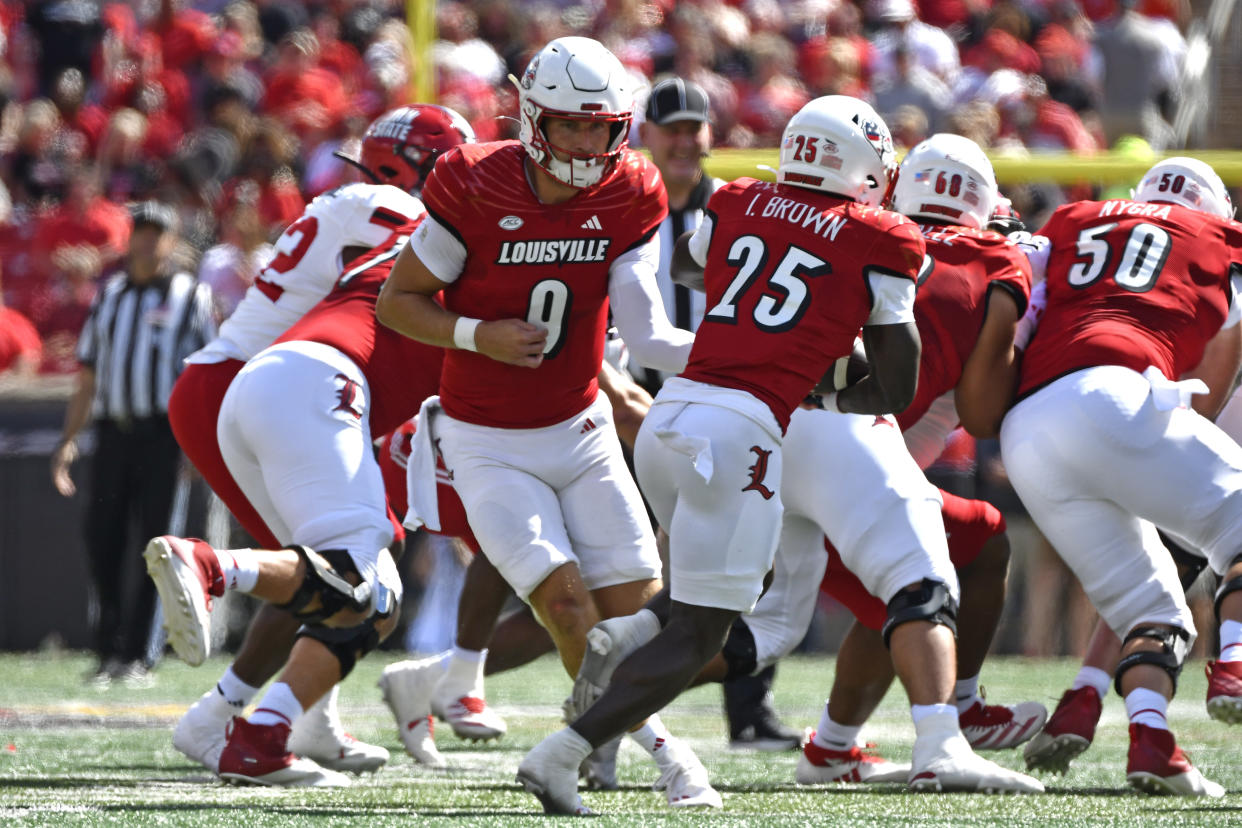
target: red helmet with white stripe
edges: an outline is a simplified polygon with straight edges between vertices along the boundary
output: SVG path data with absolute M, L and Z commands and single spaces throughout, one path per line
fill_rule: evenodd
M 413 104 L 389 111 L 375 120 L 363 135 L 359 159 L 338 156 L 362 170 L 373 183 L 392 185 L 417 195 L 439 155 L 457 145 L 476 141 L 475 134 L 469 124 L 460 114 L 446 107 L 427 104 Z

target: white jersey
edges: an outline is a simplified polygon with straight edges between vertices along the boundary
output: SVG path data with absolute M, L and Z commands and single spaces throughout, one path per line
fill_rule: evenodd
M 300 218 L 289 226 L 275 243 L 276 255 L 255 280 L 232 315 L 221 324 L 218 337 L 186 360 L 190 363 L 214 363 L 229 359 L 247 360 L 268 346 L 330 292 L 343 270 L 342 251 L 349 246 L 371 248 L 386 240 L 397 227 L 422 215 L 426 211 L 420 200 L 395 186 L 354 183 L 320 195 L 309 204 Z

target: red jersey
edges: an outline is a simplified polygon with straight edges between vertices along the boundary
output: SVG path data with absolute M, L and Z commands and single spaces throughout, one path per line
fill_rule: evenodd
M 372 435 L 383 435 L 417 414 L 423 400 L 437 392 L 444 350 L 408 338 L 378 323 L 375 314 L 376 300 L 401 248 L 416 224 L 408 224 L 399 230 L 387 241 L 350 262 L 333 290 L 281 336 L 275 342 L 306 341 L 326 344 L 342 352 L 361 368 L 371 390 L 370 421 Z
M 590 405 L 598 395 L 597 377 L 603 358 L 608 315 L 609 267 L 620 255 L 650 239 L 667 213 L 667 198 L 656 168 L 640 154 L 625 149 L 611 175 L 562 204 L 548 205 L 538 202 L 527 180 L 524 149 L 516 140 L 455 147 L 439 159 L 421 195 L 428 212 L 468 249 L 463 271 L 443 292 L 444 307 L 456 313 L 488 321 L 516 317 L 547 326 L 549 335 L 543 362 L 535 369 L 507 365 L 471 351 L 454 349 L 446 353 L 440 393 L 443 410 L 456 419 L 491 427 L 536 429 L 569 419 Z
M 1242 224 L 1173 204 L 1112 200 L 1101 202 L 1079 202 L 1059 207 L 1040 232 L 1051 240 L 1047 271 L 1047 307 L 1024 357 L 1018 396 L 1025 396 L 1060 377 L 1080 369 L 1102 365 L 1118 365 L 1142 372 L 1152 365 L 1173 381 L 1199 364 L 1206 345 L 1227 318 L 1231 299 L 1231 274 L 1242 271 Z
M 1005 290 L 1014 298 L 1020 318 L 1029 303 L 1032 276 L 1029 261 L 1017 246 L 997 233 L 958 226 L 927 224 L 920 227 L 934 267 L 920 282 L 915 303 L 915 316 L 923 347 L 916 395 L 910 406 L 896 418 L 903 431 L 915 424 L 938 397 L 956 387 L 966 360 L 972 352 L 985 317 L 989 295 L 994 286 Z
M 873 312 L 869 272 L 916 280 L 926 249 L 916 224 L 899 214 L 869 207 L 815 190 L 742 178 L 714 192 L 706 208 L 713 224 L 704 276 L 708 310 L 699 328 L 684 377 L 699 382 L 746 391 L 767 404 L 784 431 L 792 411 L 822 377 L 833 360 L 851 353 L 856 335 Z

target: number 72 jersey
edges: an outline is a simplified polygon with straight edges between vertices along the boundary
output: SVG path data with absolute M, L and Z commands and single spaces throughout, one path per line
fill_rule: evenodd
M 1173 380 L 1198 365 L 1208 341 L 1221 329 L 1233 302 L 1232 276 L 1242 276 L 1242 224 L 1174 204 L 1114 200 L 1068 204 L 1056 210 L 1040 233 L 1050 240 L 1046 271 L 1047 307 L 1024 358 L 1018 396 L 1024 396 L 1073 371 L 1100 365 L 1119 365 L 1140 372 L 1153 365 Z
M 426 213 L 420 200 L 394 186 L 353 183 L 316 197 L 298 219 L 286 228 L 275 244 L 277 254 L 255 280 L 232 315 L 221 324 L 218 338 L 189 359 L 193 362 L 214 362 L 226 359 L 247 360 L 265 348 L 331 291 L 343 271 L 342 251 L 353 246 L 367 250 L 384 242 L 397 229 Z

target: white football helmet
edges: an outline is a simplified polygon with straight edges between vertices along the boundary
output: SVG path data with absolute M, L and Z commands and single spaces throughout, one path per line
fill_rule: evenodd
M 550 42 L 531 60 L 520 81 L 510 76 L 518 89 L 520 117 L 519 139 L 534 162 L 558 180 L 573 187 L 586 188 L 600 181 L 611 169 L 627 142 L 633 107 L 633 90 L 626 71 L 618 59 L 598 41 L 582 37 L 563 37 Z M 609 122 L 611 129 L 608 149 L 602 154 L 576 153 L 551 145 L 546 136 L 543 119 L 548 116 L 570 119 Z M 568 159 L 556 158 L 553 148 Z
M 971 139 L 956 134 L 938 133 L 926 139 L 911 149 L 902 162 L 893 193 L 893 209 L 909 217 L 945 221 L 958 225 L 985 229 L 994 212 L 1000 198 L 993 168 L 984 151 Z
M 861 100 L 847 96 L 832 95 L 813 99 L 791 117 L 783 133 L 779 157 L 778 182 L 842 195 L 869 206 L 880 206 L 887 196 L 891 177 L 896 165 L 892 139 L 888 127 L 874 109 Z
M 1234 218 L 1234 208 L 1227 190 L 1221 179 L 1209 165 L 1202 161 L 1188 157 L 1172 157 L 1159 162 L 1146 173 L 1132 194 L 1133 200 L 1144 202 L 1169 202 L 1224 218 Z

